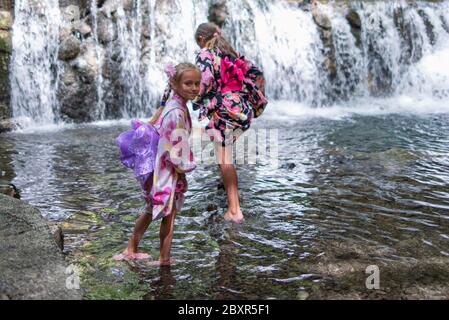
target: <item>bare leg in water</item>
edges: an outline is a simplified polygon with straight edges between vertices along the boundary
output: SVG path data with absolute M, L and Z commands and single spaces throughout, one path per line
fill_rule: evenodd
M 148 228 L 150 224 L 152 221 L 152 217 L 151 213 L 149 213 L 143 212 L 137 220 L 134 229 L 133 233 L 130 238 L 128 244 L 127 248 L 124 250 L 123 255 L 128 256 L 132 256 L 138 253 L 138 246 L 145 232 Z
M 161 223 L 160 230 L 160 259 L 151 264 L 160 265 L 170 265 L 173 261 L 170 257 L 172 243 L 174 230 L 174 222 L 176 215 L 176 211 L 174 208 L 172 212 L 169 216 L 163 218 Z M 138 252 L 137 248 L 145 232 L 150 224 L 152 220 L 152 215 L 147 213 L 143 213 L 138 219 L 135 226 L 134 231 L 129 240 L 128 246 L 123 253 L 123 255 L 129 257 L 133 258 Z M 145 256 L 140 258 L 146 258 Z
M 176 210 L 177 209 L 173 208 L 172 213 L 168 216 L 164 217 L 161 222 L 160 231 L 160 256 L 159 260 L 150 262 L 149 265 L 156 266 L 160 266 L 169 265 L 175 262 L 172 258 L 170 258 L 171 254 L 171 250 L 174 231 L 174 222 L 176 215 Z
M 227 193 L 228 199 L 228 209 L 224 216 L 225 220 L 232 221 L 238 223 L 242 223 L 244 220 L 243 214 L 240 207 L 238 191 L 238 178 L 236 170 L 233 163 L 232 150 L 232 145 L 225 147 L 220 146 L 216 146 L 216 151 L 225 189 Z
M 160 232 L 160 257 L 159 261 L 160 265 L 169 265 L 174 261 L 170 257 L 171 250 L 174 231 L 174 223 L 176 215 L 176 210 L 174 207 L 170 215 L 163 218 L 161 223 Z

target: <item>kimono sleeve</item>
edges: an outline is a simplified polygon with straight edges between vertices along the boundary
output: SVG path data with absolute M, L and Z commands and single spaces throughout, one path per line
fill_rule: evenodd
M 210 102 L 214 99 L 216 94 L 216 90 L 214 74 L 214 62 L 215 56 L 213 52 L 209 49 L 203 48 L 198 54 L 196 58 L 196 66 L 200 69 L 201 73 L 201 79 L 200 92 L 197 98 L 192 102 L 194 110 L 200 109 L 200 114 L 204 116 L 207 114 L 208 109 L 213 108 L 214 104 Z
M 179 173 L 186 173 L 195 169 L 196 167 L 194 160 L 192 148 L 189 141 L 190 133 L 186 126 L 186 120 L 184 112 L 177 109 L 169 113 L 164 120 L 164 148 L 168 153 L 168 157 L 166 157 L 166 161 Z
M 249 60 L 246 60 L 248 69 L 246 76 L 257 86 L 257 88 L 261 90 L 264 95 L 265 93 L 265 80 L 264 75 L 261 69 L 259 68 Z

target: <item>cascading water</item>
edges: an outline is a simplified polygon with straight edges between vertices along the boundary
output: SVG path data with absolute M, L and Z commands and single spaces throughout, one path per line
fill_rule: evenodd
M 422 1 L 411 3 L 404 1 L 351 2 L 318 4 L 312 9 L 282 1 L 262 0 L 228 0 L 226 4 L 229 15 L 222 31 L 240 52 L 262 67 L 268 80 L 267 92 L 271 101 L 286 100 L 308 107 L 327 107 L 341 103 L 357 105 L 354 101 L 406 96 L 412 99 L 444 99 L 449 97 L 449 67 L 445 61 L 449 60 L 449 2 L 433 3 Z M 105 11 L 92 5 L 93 34 L 98 68 L 109 65 L 111 57 L 118 56 L 118 81 L 104 78 L 100 71 L 96 78 L 97 100 L 95 119 L 103 119 L 114 99 L 119 100 L 115 117 L 146 117 L 156 105 L 167 81 L 162 70 L 164 64 L 182 61 L 193 61 L 197 47 L 192 36 L 198 23 L 207 21 L 209 2 L 205 0 L 180 1 L 138 0 L 130 3 L 118 0 L 107 2 L 117 3 L 110 32 L 116 33 L 116 42 L 105 45 L 98 38 L 97 16 Z M 11 72 L 14 117 L 27 116 L 40 123 L 53 122 L 58 118 L 57 84 L 58 10 L 55 0 L 38 1 L 22 0 L 16 2 L 13 44 L 14 50 Z M 325 14 L 330 22 L 330 28 L 319 27 L 316 14 Z M 347 18 L 350 11 L 360 18 L 358 30 Z M 120 91 L 115 91 L 116 83 L 120 83 Z M 40 8 L 32 3 L 40 3 Z
M 58 102 L 56 96 L 58 81 L 58 42 L 60 19 L 60 14 L 57 0 L 36 1 L 32 0 L 16 0 L 15 7 L 12 42 L 13 49 L 10 72 L 11 90 L 11 102 L 13 117 L 18 118 L 23 123 L 32 123 L 43 124 L 54 123 L 58 121 Z
M 351 32 L 351 28 L 345 16 L 346 13 L 339 10 L 334 10 L 329 6 L 322 6 L 320 9 L 328 15 L 332 22 L 332 43 L 334 50 L 333 54 L 335 58 L 335 78 L 331 85 L 330 90 L 333 98 L 345 101 L 351 97 L 358 97 L 367 95 L 366 88 L 366 80 L 363 76 L 366 72 L 366 66 L 361 48 L 357 47 L 357 41 Z
M 125 87 L 124 94 L 124 105 L 122 111 L 123 116 L 128 117 L 132 115 L 135 110 L 139 110 L 141 105 L 142 85 L 140 67 L 141 69 L 140 57 L 142 49 L 140 39 L 141 35 L 142 19 L 140 10 L 141 2 L 142 1 L 138 0 L 134 2 L 130 17 L 127 16 L 122 6 L 119 6 L 117 12 L 117 28 L 120 48 L 121 63 L 122 67 L 120 77 Z
M 444 70 L 432 70 L 426 67 L 426 60 L 436 62 L 435 55 L 445 55 L 444 48 L 449 39 L 449 35 L 443 27 L 442 20 L 448 9 L 448 3 L 442 3 L 437 5 L 421 2 L 409 5 L 405 2 L 378 2 L 374 3 L 356 2 L 352 5 L 360 16 L 362 28 L 361 33 L 361 53 L 358 48 L 354 47 L 351 54 L 353 61 L 351 74 L 359 78 L 349 82 L 346 88 L 352 83 L 353 85 L 362 84 L 363 92 L 362 97 L 367 98 L 374 96 L 391 97 L 405 95 L 418 99 L 425 97 L 438 98 L 434 93 L 438 92 L 447 91 L 448 72 Z M 341 51 L 336 44 L 337 68 L 342 68 L 345 64 L 338 61 L 338 57 Z M 334 39 L 337 26 L 334 13 L 332 20 Z M 439 98 L 448 98 L 447 94 L 440 94 Z M 431 34 L 427 29 L 426 24 L 431 27 Z
M 96 0 L 91 3 L 92 26 L 93 36 L 95 44 L 95 50 L 96 58 L 98 62 L 98 69 L 102 70 L 103 61 L 104 59 L 104 55 L 102 47 L 99 43 L 98 37 L 97 6 L 97 2 Z M 97 103 L 96 110 L 96 114 L 95 119 L 104 119 L 105 115 L 105 107 L 103 99 L 103 79 L 102 72 L 98 72 L 96 76 Z
M 230 11 L 230 18 L 224 28 L 225 33 L 229 34 L 232 41 L 241 52 L 261 66 L 266 74 L 270 84 L 267 88 L 268 95 L 275 99 L 284 99 L 303 102 L 313 105 L 318 105 L 324 102 L 326 88 L 328 84 L 321 66 L 323 60 L 322 47 L 317 28 L 313 21 L 311 14 L 300 9 L 294 9 L 284 3 L 249 0 L 244 6 L 240 1 L 233 1 L 226 2 Z
M 420 60 L 416 59 L 416 63 L 411 64 L 404 74 L 403 78 L 398 82 L 397 87 L 396 94 L 405 95 L 412 97 L 416 100 L 429 99 L 436 99 L 443 100 L 449 97 L 449 30 L 444 26 L 448 26 L 449 18 L 449 6 L 446 2 L 446 4 L 433 10 L 426 8 L 422 14 L 427 19 L 426 23 L 432 24 L 432 37 L 426 37 L 424 31 L 425 26 L 423 21 L 416 25 L 420 27 L 417 31 L 422 35 L 422 48 L 419 48 L 419 41 L 417 44 L 416 39 L 421 39 L 414 37 L 412 43 L 422 52 Z
M 155 106 L 166 84 L 166 80 L 162 70 L 165 63 L 176 63 L 182 61 L 193 61 L 196 48 L 193 36 L 196 25 L 206 20 L 207 3 L 203 1 L 195 2 L 177 1 L 170 3 L 151 0 L 135 1 L 130 15 L 125 12 L 123 6 L 119 6 L 117 12 L 117 28 L 121 62 L 120 81 L 123 86 L 124 101 L 121 113 L 123 117 L 142 116 L 147 116 L 150 109 Z

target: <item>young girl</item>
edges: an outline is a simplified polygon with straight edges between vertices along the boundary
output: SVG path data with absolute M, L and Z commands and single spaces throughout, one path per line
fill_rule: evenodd
M 144 233 L 151 222 L 161 218 L 160 235 L 160 257 L 157 263 L 161 265 L 166 265 L 171 263 L 170 254 L 176 213 L 180 211 L 184 200 L 184 194 L 187 190 L 187 184 L 185 173 L 192 171 L 196 166 L 193 160 L 193 153 L 188 141 L 192 126 L 191 120 L 186 102 L 195 98 L 199 92 L 201 73 L 195 65 L 188 63 L 182 63 L 174 67 L 166 67 L 165 71 L 169 77 L 169 83 L 162 99 L 161 106 L 150 121 L 156 128 L 160 135 L 153 175 L 144 185 L 146 205 L 145 212 L 141 214 L 137 221 L 127 247 L 122 254 L 114 256 L 115 260 L 132 259 L 150 259 L 150 255 L 138 252 L 137 247 Z
M 267 103 L 264 94 L 265 81 L 262 72 L 253 64 L 238 53 L 221 35 L 220 29 L 214 23 L 203 23 L 196 29 L 195 40 L 201 49 L 196 58 L 196 63 L 202 73 L 202 78 L 200 94 L 193 104 L 194 109 L 200 109 L 200 121 L 206 117 L 210 120 L 206 127 L 206 131 L 215 143 L 217 159 L 219 164 L 228 198 L 229 207 L 225 215 L 225 219 L 240 223 L 244 220 L 239 201 L 238 190 L 238 179 L 232 158 L 232 145 L 241 134 L 250 127 L 252 119 L 262 114 Z

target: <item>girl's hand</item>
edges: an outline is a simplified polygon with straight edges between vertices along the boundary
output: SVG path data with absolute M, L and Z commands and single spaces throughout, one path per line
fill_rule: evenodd
M 183 193 L 187 191 L 187 185 L 186 174 L 184 173 L 178 173 L 178 180 L 176 186 L 177 184 L 176 191 L 179 192 L 183 192 Z

